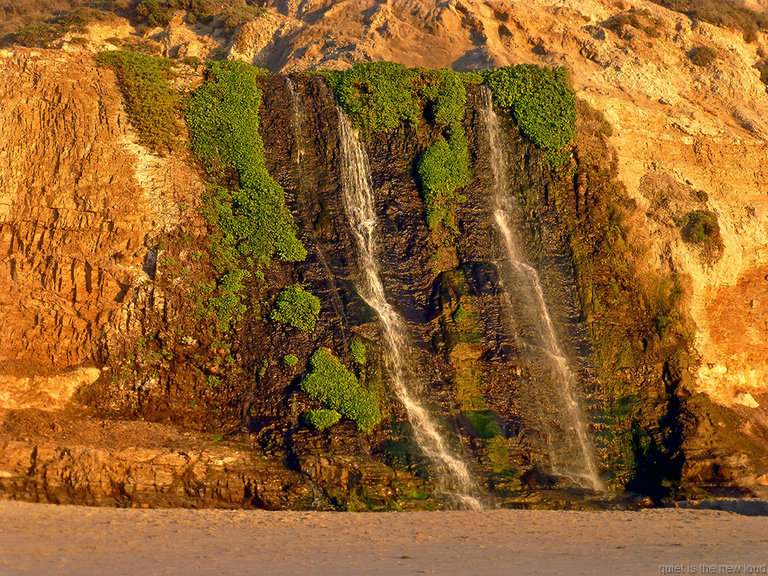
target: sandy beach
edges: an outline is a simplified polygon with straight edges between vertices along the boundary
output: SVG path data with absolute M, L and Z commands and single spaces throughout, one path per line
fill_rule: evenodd
M 193 510 L 141 510 L 71 507 L 0 501 L 3 534 L 0 549 L 0 574 L 160 575 L 235 574 L 283 575 L 360 574 L 513 574 L 518 575 L 601 574 L 624 575 L 728 573 L 765 573 L 768 560 L 768 516 L 753 517 L 718 511 L 668 509 L 630 512 L 515 511 L 396 513 L 336 513 Z

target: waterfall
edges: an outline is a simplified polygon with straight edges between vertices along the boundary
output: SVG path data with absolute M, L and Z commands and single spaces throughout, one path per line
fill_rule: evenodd
M 298 187 L 301 191 L 306 189 L 304 164 L 305 155 L 304 140 L 307 120 L 299 93 L 296 88 L 295 82 L 289 77 L 285 76 L 286 86 L 291 100 L 291 129 L 294 137 L 295 155 L 294 161 L 297 165 L 298 179 Z M 318 261 L 323 268 L 325 278 L 328 284 L 331 303 L 337 316 L 342 334 L 345 340 L 348 340 L 347 323 L 343 304 L 338 294 L 338 288 L 336 280 L 318 240 L 314 229 L 310 229 L 310 233 L 313 239 L 312 245 L 314 246 Z
M 500 236 L 504 257 L 498 262 L 502 283 L 505 312 L 513 331 L 517 331 L 516 322 L 535 333 L 527 335 L 533 339 L 532 345 L 526 347 L 526 356 L 541 364 L 540 377 L 536 384 L 540 414 L 549 450 L 550 464 L 553 474 L 571 479 L 584 487 L 600 492 L 605 488 L 599 477 L 593 448 L 589 438 L 586 417 L 576 392 L 578 382 L 561 347 L 544 295 L 538 271 L 526 262 L 519 249 L 512 217 L 514 209 L 509 193 L 501 127 L 494 110 L 490 90 L 483 87 L 482 117 L 486 128 L 490 150 L 493 181 L 493 219 Z
M 442 489 L 452 497 L 460 506 L 473 509 L 483 508 L 478 496 L 479 489 L 474 481 L 466 464 L 449 446 L 436 421 L 425 406 L 414 394 L 414 389 L 418 384 L 418 378 L 410 368 L 409 353 L 410 346 L 404 319 L 387 300 L 381 276 L 378 255 L 377 220 L 368 159 L 346 115 L 338 108 L 339 128 L 341 143 L 341 179 L 345 207 L 358 249 L 359 265 L 362 274 L 356 284 L 359 294 L 378 314 L 383 331 L 386 364 L 395 394 L 404 406 L 417 444 L 441 474 L 437 483 L 442 482 Z
M 300 165 L 304 157 L 304 153 L 302 133 L 302 129 L 306 122 L 303 109 L 301 105 L 300 98 L 294 82 L 290 77 L 285 76 L 286 84 L 291 100 L 291 127 L 295 137 L 296 149 L 296 153 L 295 162 Z

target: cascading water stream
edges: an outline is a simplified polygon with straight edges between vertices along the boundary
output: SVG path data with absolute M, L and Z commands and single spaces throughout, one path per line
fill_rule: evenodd
M 473 479 L 467 466 L 449 446 L 436 421 L 414 393 L 413 388 L 419 381 L 409 368 L 409 343 L 404 320 L 392 305 L 387 301 L 381 276 L 377 240 L 377 219 L 367 156 L 343 111 L 338 108 L 339 128 L 341 143 L 341 169 L 342 189 L 346 211 L 356 240 L 360 268 L 363 273 L 357 283 L 356 287 L 360 295 L 378 314 L 382 325 L 385 348 L 385 359 L 395 393 L 404 406 L 417 443 L 441 474 L 442 487 L 460 506 L 473 509 L 481 509 L 482 505 L 478 495 L 480 491 Z
M 593 448 L 588 433 L 586 418 L 575 391 L 578 383 L 560 344 L 547 306 L 538 272 L 526 262 L 519 250 L 512 219 L 513 207 L 508 188 L 501 126 L 494 110 L 490 91 L 483 86 L 483 101 L 482 116 L 486 127 L 491 156 L 493 180 L 493 212 L 494 222 L 501 237 L 505 257 L 499 263 L 507 314 L 512 324 L 512 289 L 521 302 L 527 325 L 536 328 L 535 349 L 526 350 L 530 354 L 537 354 L 545 367 L 549 382 L 537 382 L 536 385 L 548 389 L 549 393 L 544 400 L 550 407 L 551 419 L 557 421 L 543 424 L 550 431 L 557 427 L 560 433 L 547 435 L 550 455 L 550 464 L 553 474 L 570 478 L 585 487 L 601 493 L 605 488 L 599 477 Z
M 304 137 L 306 118 L 299 93 L 293 80 L 285 75 L 286 84 L 291 102 L 291 126 L 294 138 L 296 153 L 295 160 L 299 176 L 299 187 L 303 189 L 304 171 L 303 167 L 304 155 Z M 335 278 L 328 263 L 327 259 L 315 235 L 313 229 L 312 234 L 315 240 L 313 244 L 319 261 L 324 270 L 326 278 L 330 286 L 331 301 L 337 317 L 341 320 L 340 325 L 343 337 L 347 339 L 346 321 L 343 304 L 338 294 Z
M 291 126 L 294 133 L 296 145 L 296 156 L 294 160 L 297 164 L 301 164 L 304 154 L 302 129 L 305 123 L 305 119 L 303 109 L 301 105 L 300 98 L 293 80 L 289 77 L 285 75 L 286 84 L 291 100 Z

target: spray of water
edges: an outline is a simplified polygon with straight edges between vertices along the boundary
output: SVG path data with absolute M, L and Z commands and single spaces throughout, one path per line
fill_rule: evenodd
M 585 415 L 576 393 L 577 381 L 557 337 L 555 328 L 547 306 L 538 272 L 526 262 L 519 249 L 512 217 L 514 208 L 509 194 L 501 126 L 493 108 L 491 92 L 483 87 L 482 115 L 491 152 L 491 165 L 494 184 L 492 194 L 494 222 L 500 237 L 504 256 L 499 262 L 507 315 L 513 324 L 512 292 L 520 303 L 518 307 L 525 316 L 524 322 L 536 329 L 535 348 L 526 352 L 538 356 L 545 369 L 543 373 L 548 381 L 535 383 L 545 391 L 549 414 L 541 416 L 550 422 L 544 424 L 553 474 L 569 478 L 583 486 L 599 492 L 605 489 L 599 477 L 593 448 L 589 437 Z

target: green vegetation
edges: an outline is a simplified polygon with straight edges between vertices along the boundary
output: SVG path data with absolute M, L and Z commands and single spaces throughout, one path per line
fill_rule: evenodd
M 80 7 L 74 10 L 59 12 L 54 12 L 43 15 L 39 13 L 37 22 L 22 27 L 14 33 L 3 39 L 4 43 L 9 41 L 27 47 L 45 46 L 68 33 L 84 33 L 88 25 L 95 22 L 113 20 L 114 15 L 104 11 L 85 7 Z M 13 2 L 14 6 L 9 8 L 1 7 L 6 13 L 6 18 L 11 10 L 17 13 L 24 14 L 23 2 Z M 0 23 L 0 30 L 8 29 Z M 3 17 L 0 13 L 0 21 Z
M 681 236 L 684 242 L 691 244 L 699 245 L 702 249 L 704 258 L 710 263 L 717 261 L 722 256 L 724 249 L 724 245 L 721 234 L 717 215 L 710 211 L 701 210 L 688 213 L 676 222 L 681 227 Z
M 308 333 L 313 331 L 318 318 L 321 307 L 320 300 L 315 296 L 304 290 L 302 286 L 297 284 L 283 289 L 277 296 L 272 314 L 270 319 L 293 327 Z
M 468 411 L 481 411 L 487 409 L 487 405 L 484 397 L 480 389 L 480 382 L 477 373 L 476 365 L 470 361 L 463 361 L 458 359 L 453 362 L 456 372 L 452 380 L 452 386 L 455 392 L 457 404 L 461 410 Z
M 123 51 L 100 52 L 96 57 L 98 63 L 114 69 L 126 102 L 127 111 L 132 124 L 137 129 L 141 143 L 157 152 L 170 150 L 178 133 L 177 117 L 181 114 L 181 100 L 179 94 L 167 83 L 172 74 L 173 62 L 165 59 Z
M 654 38 L 660 36 L 660 31 L 663 25 L 662 21 L 654 16 L 646 9 L 637 9 L 634 6 L 627 11 L 614 15 L 603 23 L 604 27 L 613 31 L 623 38 L 628 40 L 632 38 L 633 34 L 627 28 L 633 28 L 637 30 L 641 30 L 649 36 Z
M 203 63 L 202 59 L 196 56 L 187 56 L 182 59 L 182 64 L 189 66 L 197 70 Z
M 305 419 L 306 423 L 320 431 L 327 429 L 337 423 L 342 417 L 340 413 L 335 410 L 315 410 L 305 414 Z
M 717 51 L 713 48 L 708 46 L 694 46 L 687 54 L 687 55 L 693 64 L 700 67 L 708 67 L 717 59 L 718 55 Z
M 258 131 L 261 94 L 257 80 L 260 70 L 241 62 L 209 62 L 207 82 L 193 94 L 187 111 L 187 120 L 191 133 L 193 151 L 204 161 L 211 175 L 221 178 L 236 175 L 240 186 L 231 193 L 231 202 L 220 204 L 219 223 L 225 235 L 242 255 L 253 258 L 260 264 L 268 264 L 273 255 L 285 261 L 302 261 L 306 256 L 306 250 L 296 235 L 296 227 L 284 201 L 284 191 L 265 169 L 263 143 Z
M 426 102 L 426 108 L 434 124 L 442 128 L 442 135 L 424 151 L 418 161 L 417 168 L 425 207 L 427 224 L 431 228 L 435 228 L 442 222 L 448 228 L 456 232 L 452 216 L 455 203 L 464 200 L 463 196 L 456 193 L 458 189 L 471 183 L 472 176 L 470 171 L 468 146 L 462 122 L 465 113 L 466 101 L 466 91 L 464 83 L 455 73 L 445 70 L 430 71 L 421 69 L 413 72 L 418 93 Z
M 462 75 L 448 70 L 406 69 L 403 65 L 386 62 L 358 64 L 346 71 L 324 71 L 320 73 L 332 88 L 341 107 L 366 138 L 377 132 L 385 132 L 403 125 L 418 125 L 425 116 L 432 125 L 440 128 L 440 134 L 423 153 L 418 162 L 418 171 L 428 224 L 432 229 L 442 222 L 450 229 L 455 229 L 452 223 L 453 205 L 462 198 L 455 190 L 470 183 L 469 153 L 462 123 L 465 114 L 466 98 L 465 83 L 479 80 L 476 75 Z
M 676 274 L 651 272 L 647 266 L 648 254 L 645 245 L 632 239 L 644 236 L 632 228 L 637 207 L 620 182 L 601 128 L 604 119 L 580 100 L 576 141 L 578 161 L 573 170 L 565 171 L 550 184 L 551 204 L 570 247 L 586 326 L 588 330 L 597 379 L 596 385 L 587 390 L 588 408 L 600 441 L 596 446 L 601 460 L 611 472 L 610 486 L 617 491 L 628 489 L 651 495 L 658 502 L 669 496 L 680 479 L 683 461 L 681 404 L 676 389 L 691 360 L 688 353 L 691 335 L 686 303 L 686 279 Z M 574 182 L 587 200 L 583 203 L 574 201 Z
M 230 34 L 240 26 L 266 12 L 267 9 L 252 5 L 258 3 L 251 0 L 17 0 L 11 1 L 0 2 L 0 38 L 4 43 L 13 42 L 27 46 L 45 45 L 70 32 L 82 33 L 87 25 L 93 22 L 113 19 L 117 16 L 126 18 L 140 28 L 167 27 L 176 13 L 181 11 L 187 23 L 192 24 L 201 22 Z
M 221 385 L 221 377 L 214 375 L 207 375 L 206 378 L 206 386 L 209 390 L 213 390 L 217 388 Z
M 467 317 L 467 312 L 463 305 L 460 303 L 456 310 L 452 316 L 454 322 L 458 324 L 462 323 Z
M 754 65 L 754 68 L 756 68 L 760 74 L 760 79 L 764 84 L 768 85 L 768 58 L 763 58 Z
M 454 232 L 453 208 L 464 197 L 456 192 L 471 182 L 468 145 L 462 124 L 466 105 L 466 84 L 484 81 L 492 91 L 495 105 L 511 112 L 522 133 L 546 151 L 551 163 L 558 166 L 566 163 L 568 156 L 565 149 L 574 137 L 576 114 L 575 96 L 568 83 L 565 68 L 549 69 L 526 65 L 487 71 L 480 74 L 460 74 L 445 70 L 408 69 L 398 64 L 381 62 L 359 64 L 346 71 L 325 71 L 320 73 L 332 88 L 341 107 L 367 138 L 377 132 L 389 131 L 403 124 L 417 125 L 423 116 L 441 131 L 419 158 L 417 168 L 428 225 L 434 229 L 441 223 Z
M 368 136 L 376 132 L 390 131 L 404 123 L 414 124 L 419 121 L 420 109 L 413 95 L 411 74 L 402 65 L 388 62 L 377 62 L 373 63 L 359 63 L 346 71 L 323 71 L 319 72 L 333 90 L 341 108 L 352 120 L 355 126 Z
M 411 73 L 416 91 L 422 100 L 426 102 L 427 112 L 433 124 L 440 127 L 457 129 L 461 126 L 465 113 L 466 101 L 467 99 L 464 78 L 459 74 L 449 70 L 439 70 L 413 69 Z
M 484 441 L 487 456 L 492 472 L 498 475 L 509 475 L 512 471 L 510 464 L 510 457 L 506 439 L 503 434 Z
M 266 9 L 255 6 L 247 5 L 245 6 L 231 6 L 224 9 L 219 16 L 220 21 L 221 21 L 226 32 L 231 32 L 248 22 L 252 21 L 266 13 Z
M 681 310 L 685 293 L 680 277 L 676 274 L 662 280 L 655 287 L 654 293 L 652 295 L 654 313 L 653 322 L 657 335 L 662 339 L 666 336 L 668 332 L 679 326 L 683 321 Z
M 490 410 L 483 410 L 481 411 L 467 411 L 464 413 L 472 427 L 477 437 L 488 440 L 500 436 L 504 436 L 496 417 Z
M 366 353 L 366 348 L 362 341 L 357 339 L 353 339 L 350 344 L 350 353 L 352 357 L 356 364 L 363 366 L 367 363 Z
M 310 358 L 311 371 L 300 383 L 300 388 L 312 398 L 322 403 L 328 408 L 336 411 L 355 422 L 359 429 L 369 433 L 382 418 L 379 406 L 378 396 L 360 386 L 356 377 L 348 370 L 326 349 L 320 348 Z
M 149 55 L 157 55 L 162 52 L 162 48 L 161 44 L 149 38 L 129 36 L 128 37 L 118 38 L 111 38 L 109 42 L 125 51 Z
M 174 13 L 179 10 L 183 10 L 187 11 L 187 21 L 193 23 L 198 21 L 209 22 L 213 19 L 213 0 L 143 0 L 135 6 L 134 12 L 136 19 L 152 27 L 164 27 L 169 24 Z
M 418 162 L 418 171 L 423 197 L 425 203 L 427 224 L 430 228 L 434 228 L 442 222 L 452 229 L 454 228 L 451 219 L 454 203 L 463 199 L 455 190 L 471 183 L 471 174 L 469 166 L 469 154 L 466 140 L 462 130 L 461 134 L 451 136 L 450 141 L 442 137 L 424 151 Z
M 484 71 L 483 78 L 493 95 L 494 104 L 499 108 L 510 111 L 522 133 L 545 150 L 552 165 L 557 167 L 566 163 L 568 156 L 564 149 L 575 137 L 576 109 L 576 98 L 567 78 L 567 70 L 563 68 L 548 69 L 532 65 L 520 65 Z
M 286 366 L 292 367 L 298 363 L 299 359 L 296 355 L 292 354 L 288 354 L 284 356 L 283 356 L 281 362 Z
M 685 215 L 679 224 L 681 227 L 681 235 L 684 241 L 688 243 L 698 243 L 713 242 L 718 244 L 722 243 L 717 215 L 710 211 L 694 211 Z
M 296 227 L 284 199 L 284 191 L 265 168 L 263 143 L 259 133 L 259 110 L 261 102 L 261 91 L 258 86 L 259 70 L 243 62 L 210 62 L 208 66 L 206 81 L 192 96 L 189 102 L 186 117 L 190 132 L 192 149 L 202 161 L 212 178 L 232 188 L 212 184 L 205 198 L 204 216 L 212 229 L 209 247 L 212 264 L 219 278 L 215 286 L 208 286 L 208 310 L 214 313 L 222 330 L 236 322 L 244 311 L 240 294 L 243 281 L 249 274 L 240 265 L 241 256 L 246 257 L 248 263 L 264 267 L 275 256 L 284 261 L 302 261 L 306 256 L 306 250 L 296 235 Z

